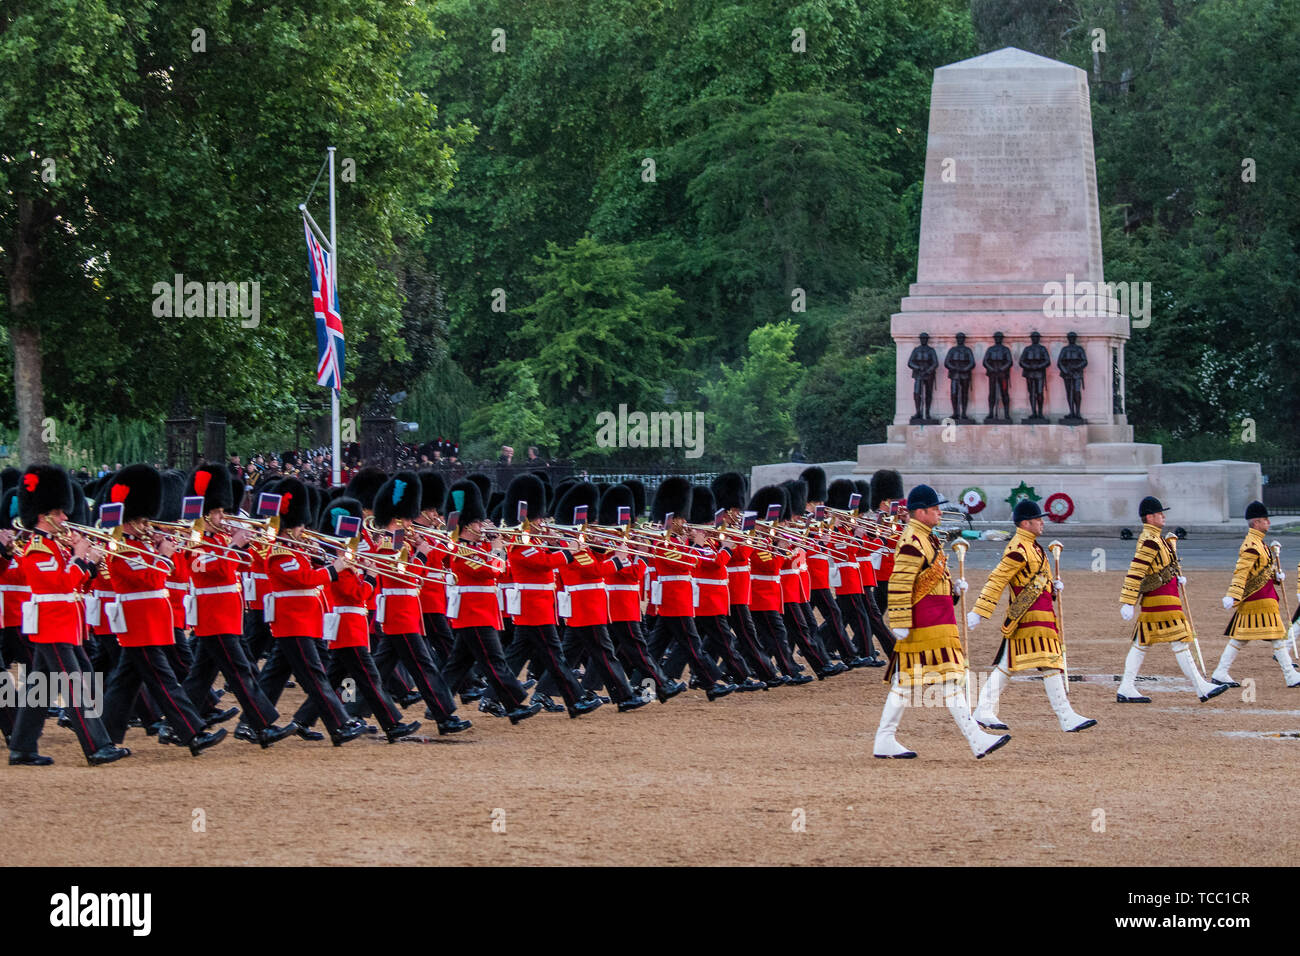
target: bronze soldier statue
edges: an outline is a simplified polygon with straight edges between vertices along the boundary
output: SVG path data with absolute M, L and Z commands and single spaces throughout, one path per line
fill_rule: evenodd
M 989 380 L 989 413 L 985 420 L 985 424 L 1009 424 L 1011 420 L 1009 408 L 1009 380 L 1013 359 L 1010 349 L 1003 344 L 1003 332 L 994 332 L 994 344 L 986 352 L 982 362 Z M 997 410 L 1000 402 L 1003 414 L 999 417 Z
M 921 333 L 919 337 L 921 344 L 913 349 L 907 365 L 912 371 L 914 382 L 914 400 L 916 412 L 911 419 L 911 424 L 934 424 L 938 422 L 931 417 L 931 406 L 936 374 L 939 363 L 935 350 L 928 345 L 929 333 Z
M 975 364 L 974 353 L 965 343 L 966 334 L 959 331 L 956 335 L 956 345 L 949 349 L 945 357 L 944 364 L 950 378 L 950 395 L 955 422 L 962 424 L 972 424 L 973 420 L 967 416 L 971 377 Z
M 1082 393 L 1084 386 L 1084 369 L 1089 365 L 1085 348 L 1077 344 L 1077 333 L 1072 331 L 1067 334 L 1068 343 L 1058 355 L 1057 365 L 1063 379 L 1068 406 L 1068 413 L 1061 421 L 1066 424 L 1081 424 L 1085 421 L 1080 413 Z
M 1031 343 L 1022 352 L 1019 363 L 1026 380 L 1031 414 L 1021 423 L 1030 424 L 1044 424 L 1049 421 L 1043 414 L 1044 396 L 1047 371 L 1051 366 L 1051 358 L 1047 348 L 1040 344 L 1040 333 L 1034 330 L 1031 334 Z

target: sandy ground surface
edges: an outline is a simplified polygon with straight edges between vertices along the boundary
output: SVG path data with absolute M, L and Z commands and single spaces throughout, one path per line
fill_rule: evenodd
M 1072 864 L 1291 865 L 1297 861 L 1297 841 L 1289 824 L 1300 804 L 1295 785 L 1300 739 L 1266 735 L 1300 731 L 1300 690 L 1287 690 L 1266 646 L 1248 646 L 1233 673 L 1256 681 L 1202 705 L 1163 646 L 1150 651 L 1144 668 L 1151 705 L 1117 705 L 1114 696 L 1129 631 L 1117 614 L 1121 569 L 1106 572 L 1066 571 L 1065 611 L 1074 707 L 1100 724 L 1081 734 L 1060 733 L 1039 681 L 1018 678 L 1004 694 L 1001 712 L 1014 738 L 1003 750 L 976 762 L 944 707 L 913 708 L 905 715 L 898 738 L 921 755 L 912 761 L 873 760 L 871 748 L 884 694 L 879 670 L 861 669 L 818 683 L 707 702 L 700 690 L 620 716 L 610 705 L 580 720 L 544 713 L 516 727 L 463 706 L 476 726 L 458 737 L 389 745 L 362 739 L 340 748 L 290 738 L 267 751 L 230 738 L 198 759 L 131 730 L 127 742 L 137 753 L 118 765 L 88 769 L 70 732 L 48 722 L 42 749 L 57 760 L 51 768 L 0 767 L 0 831 L 24 836 L 9 864 L 93 865 L 604 864 Z M 1192 572 L 1193 610 L 1208 668 L 1219 659 L 1227 615 L 1218 604 L 1231 571 Z M 996 650 L 997 629 L 986 624 L 971 634 L 974 661 L 984 670 Z M 296 706 L 301 691 L 292 689 L 282 704 Z M 202 811 L 205 832 L 195 832 L 196 811 Z

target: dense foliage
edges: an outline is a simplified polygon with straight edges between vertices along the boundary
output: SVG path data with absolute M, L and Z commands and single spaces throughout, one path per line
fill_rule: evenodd
M 108 458 L 162 418 L 182 384 L 194 406 L 226 409 L 235 441 L 292 436 L 297 401 L 319 401 L 300 222 L 295 212 L 329 143 L 355 162 L 355 180 L 339 183 L 343 313 L 351 358 L 344 406 L 354 415 L 377 386 L 410 392 L 399 416 L 478 446 L 537 443 L 560 455 L 599 456 L 596 415 L 618 410 L 705 412 L 706 463 L 750 464 L 801 447 L 808 460 L 854 457 L 858 443 L 881 440 L 893 403 L 893 351 L 887 324 L 914 273 L 931 75 L 937 66 L 1012 44 L 1089 70 L 1107 278 L 1152 282 L 1151 326 L 1134 330 L 1127 354 L 1128 413 L 1140 436 L 1201 456 L 1295 453 L 1300 435 L 1286 400 L 1300 389 L 1300 345 L 1289 330 L 1300 302 L 1300 178 L 1294 146 L 1300 100 L 1287 94 L 1300 63 L 1300 5 L 1288 0 L 806 0 L 559 0 L 537 5 L 504 0 L 288 0 L 273 7 L 233 0 L 12 0 L 0 14 L 0 318 L 17 363 L 1 374 L 0 430 L 11 436 L 21 416 L 33 442 L 49 418 L 95 443 L 122 441 L 94 452 Z M 177 273 L 201 280 L 260 280 L 262 322 L 153 316 L 151 286 Z M 43 404 L 34 405 L 26 355 L 40 355 Z M 1256 421 L 1256 447 L 1240 447 L 1245 418 Z M 1106 51 L 1093 52 L 1095 28 L 1105 30 Z

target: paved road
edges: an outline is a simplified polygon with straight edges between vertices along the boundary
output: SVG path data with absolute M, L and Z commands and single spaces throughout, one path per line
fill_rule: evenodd
M 1076 537 L 1060 538 L 1064 547 L 1061 558 L 1063 567 L 1068 570 L 1125 570 L 1134 553 L 1134 540 L 1124 541 L 1116 535 L 1108 537 Z M 1179 542 L 1178 549 L 1184 568 L 1222 571 L 1227 582 L 1235 565 L 1240 539 L 1225 536 L 1201 537 L 1192 536 Z M 1005 541 L 972 541 L 966 560 L 967 570 L 989 571 L 995 566 L 1005 546 Z M 1289 575 L 1293 575 L 1300 557 L 1300 542 L 1287 535 L 1279 538 L 1283 546 L 1281 562 Z M 1049 528 L 1039 539 L 1044 545 L 1053 539 Z M 1101 560 L 1105 562 L 1104 567 L 1094 565 Z

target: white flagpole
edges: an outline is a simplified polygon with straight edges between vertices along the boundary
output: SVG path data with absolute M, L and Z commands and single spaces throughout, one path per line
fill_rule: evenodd
M 341 484 L 341 454 L 339 393 L 342 385 L 341 380 L 336 383 L 338 387 L 331 390 L 332 434 L 332 484 L 337 485 Z M 337 289 L 339 269 L 339 255 L 336 238 L 335 195 L 335 171 L 334 167 L 335 147 L 328 148 L 329 176 L 329 222 L 331 254 L 333 262 L 334 284 Z M 333 290 L 330 290 L 326 293 L 327 297 Z

